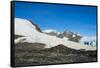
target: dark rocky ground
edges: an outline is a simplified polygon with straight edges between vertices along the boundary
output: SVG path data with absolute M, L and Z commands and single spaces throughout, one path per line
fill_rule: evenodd
M 42 64 L 40 65 L 44 64 L 42 65 L 47 64 L 52 64 L 67 63 L 65 64 L 69 63 L 73 63 L 86 62 L 96 62 L 97 60 L 97 51 L 86 51 L 82 49 L 83 50 L 76 50 L 66 47 L 61 44 L 55 47 L 54 47 L 47 49 L 43 49 L 45 45 L 46 44 L 36 43 L 32 44 L 34 43 L 18 43 L 20 44 L 16 44 L 15 47 L 15 66 L 25 66 L 34 65 L 38 65 Z

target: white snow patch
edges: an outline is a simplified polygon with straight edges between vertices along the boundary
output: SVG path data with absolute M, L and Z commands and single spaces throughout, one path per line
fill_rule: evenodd
M 25 40 L 25 37 L 21 37 L 19 38 L 18 38 L 14 40 L 15 44 L 22 42 Z
M 96 36 L 90 36 L 88 37 L 87 36 L 83 37 L 80 41 L 82 42 L 87 41 L 91 41 L 95 40 L 96 42 Z
M 50 29 L 45 29 L 47 30 L 43 30 L 42 32 L 47 33 L 53 33 L 51 32 L 58 34 L 58 35 L 62 33 L 57 31 L 58 30 Z
M 36 29 L 35 25 L 34 25 L 29 21 L 25 19 L 15 18 L 15 34 L 18 35 L 30 36 L 33 35 L 33 32 L 37 32 Z M 38 33 L 39 33 L 39 32 L 38 31 Z
M 45 33 L 49 33 L 54 32 L 56 33 L 57 31 L 53 29 L 47 29 L 42 31 Z
M 86 37 L 87 36 L 83 37 L 80 41 L 80 43 L 85 44 L 83 43 L 88 43 L 89 46 L 96 46 L 96 36 L 92 36 Z

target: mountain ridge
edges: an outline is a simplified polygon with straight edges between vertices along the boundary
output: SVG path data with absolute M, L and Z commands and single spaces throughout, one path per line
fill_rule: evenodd
M 75 49 L 81 49 L 92 50 L 96 50 L 96 47 L 85 46 L 85 45 L 77 43 L 70 41 L 68 41 L 68 39 L 64 37 L 65 38 L 60 39 L 62 38 L 53 37 L 55 36 L 50 36 L 46 34 L 42 33 L 37 30 L 35 25 L 34 25 L 29 21 L 25 19 L 16 18 L 18 19 L 16 19 L 15 17 L 15 33 L 16 35 L 20 35 L 25 36 L 25 40 L 23 40 L 23 42 L 34 43 L 42 43 L 46 44 L 46 47 L 44 48 L 49 48 L 54 47 L 60 44 L 62 44 L 67 47 Z

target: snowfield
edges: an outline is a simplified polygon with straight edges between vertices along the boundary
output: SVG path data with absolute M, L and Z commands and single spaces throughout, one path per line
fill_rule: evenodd
M 57 34 L 58 35 L 62 33 L 60 32 L 59 32 L 53 29 L 47 29 L 42 31 L 45 33 L 52 33 L 52 32 Z
M 57 31 L 52 29 L 46 29 L 48 30 L 43 30 L 44 33 L 48 33 L 53 32 L 57 33 Z
M 96 50 L 96 46 L 87 46 L 83 44 L 70 41 L 66 38 L 65 37 L 63 38 L 58 38 L 55 36 L 51 36 L 44 33 L 42 33 L 37 30 L 36 31 L 36 26 L 31 23 L 33 22 L 27 21 L 29 20 L 19 18 L 15 18 L 15 23 L 14 21 L 15 25 L 15 35 L 21 35 L 25 37 L 21 37 L 15 40 L 15 44 L 20 42 L 25 43 L 23 42 L 34 43 L 41 43 L 46 44 L 45 48 L 49 48 L 54 47 L 60 44 L 62 44 L 67 47 L 78 50 L 80 49 L 91 50 Z

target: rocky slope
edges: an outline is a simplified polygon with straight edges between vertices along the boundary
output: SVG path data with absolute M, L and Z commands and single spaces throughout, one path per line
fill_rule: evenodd
M 91 50 L 96 50 L 96 46 L 92 47 L 90 46 L 86 46 L 82 44 L 74 42 L 68 40 L 68 38 L 62 37 L 64 38 L 59 38 L 55 36 L 51 36 L 40 32 L 37 30 L 36 26 L 32 24 L 33 23 L 25 19 L 15 18 L 15 35 L 20 35 L 25 37 L 19 39 L 19 43 L 20 41 L 20 39 L 25 39 L 21 42 L 35 43 L 41 43 L 46 44 L 45 48 L 51 48 L 56 46 L 60 44 L 63 44 L 64 46 L 78 50 L 80 49 Z M 18 44 L 18 41 L 17 42 Z
M 16 45 L 15 48 L 15 53 L 16 51 L 15 56 L 15 66 L 21 66 L 36 65 L 40 65 L 49 64 L 53 64 L 68 63 L 74 63 L 89 62 L 96 62 L 97 60 L 97 53 L 96 49 L 95 51 L 87 51 L 80 49 L 82 50 L 77 50 L 66 47 L 65 46 L 61 44 L 57 46 L 50 48 L 45 49 L 41 49 L 44 45 L 45 47 L 45 44 L 35 43 L 30 43 L 32 44 L 28 43 L 20 43 Z M 39 50 L 39 45 L 41 47 Z M 38 47 L 36 47 L 37 45 Z
M 97 60 L 97 52 L 96 47 L 86 46 L 82 44 L 77 43 L 70 41 L 66 38 L 58 38 L 54 36 L 50 36 L 41 32 L 39 28 L 39 31 L 35 25 L 34 25 L 29 21 L 25 19 L 21 19 L 17 18 L 15 20 L 15 66 L 23 66 L 34 65 L 38 65 L 43 64 L 41 65 L 48 64 L 52 64 L 67 63 L 71 63 L 88 62 L 96 62 Z

